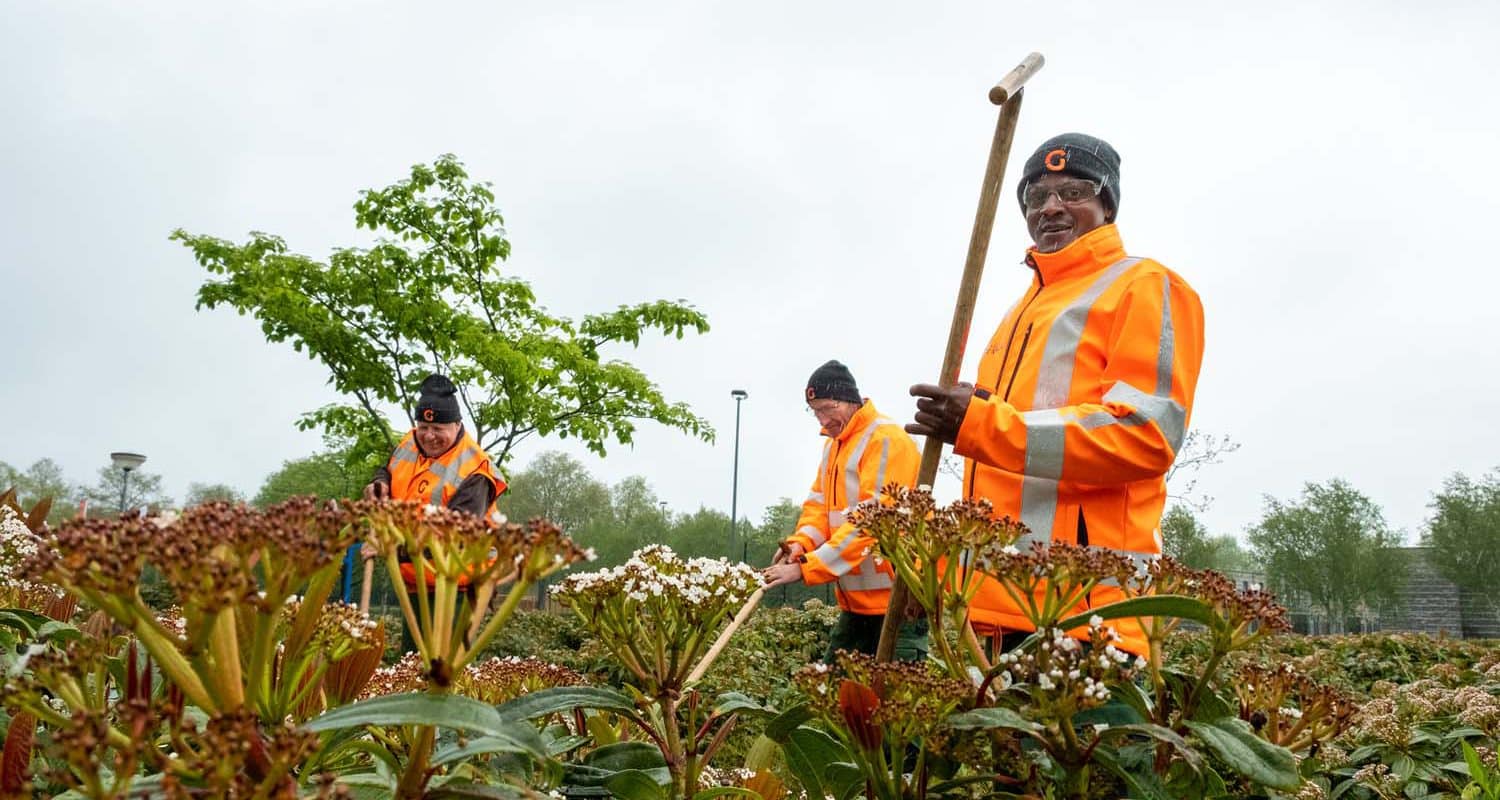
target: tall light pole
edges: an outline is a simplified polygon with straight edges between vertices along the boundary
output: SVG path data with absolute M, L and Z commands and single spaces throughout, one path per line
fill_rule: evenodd
M 732 560 L 736 536 L 737 511 L 738 463 L 739 452 L 741 405 L 742 401 L 748 397 L 748 393 L 742 389 L 733 389 L 731 395 L 736 401 L 736 417 L 731 515 L 731 524 L 729 540 L 729 555 Z
M 119 513 L 124 514 L 127 500 L 128 478 L 131 471 L 140 467 L 146 459 L 145 455 L 129 452 L 113 452 L 111 454 L 112 464 L 123 471 L 123 477 L 119 509 Z

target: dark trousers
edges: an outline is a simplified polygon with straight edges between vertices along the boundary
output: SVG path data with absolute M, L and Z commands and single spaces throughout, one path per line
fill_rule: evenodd
M 839 650 L 856 651 L 872 656 L 876 654 L 885 615 L 866 615 L 843 610 L 833 628 L 828 646 L 822 659 L 824 663 L 834 664 L 834 653 Z M 926 658 L 928 651 L 928 624 L 926 618 L 904 622 L 898 631 L 894 658 L 903 661 L 920 661 Z

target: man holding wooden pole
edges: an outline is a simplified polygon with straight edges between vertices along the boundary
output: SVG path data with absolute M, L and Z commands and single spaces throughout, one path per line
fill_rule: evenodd
M 884 487 L 893 482 L 910 487 L 916 478 L 919 462 L 918 448 L 897 422 L 879 413 L 871 401 L 862 397 L 850 369 L 834 359 L 815 369 L 804 391 L 808 408 L 826 439 L 819 469 L 797 524 L 797 529 L 782 543 L 771 566 L 762 571 L 769 587 L 804 581 L 809 584 L 835 583 L 840 613 L 823 660 L 830 663 L 839 649 L 875 654 L 894 581 L 893 568 L 869 552 L 874 540 L 846 520 L 857 504 L 878 499 Z M 928 649 L 927 622 L 920 619 L 906 621 L 898 631 L 894 654 L 900 660 L 922 660 Z
M 1049 139 L 1027 159 L 1017 194 L 1033 243 L 1025 258 L 1033 283 L 1005 317 L 982 355 L 975 384 L 912 386 L 918 409 L 906 431 L 950 443 L 965 460 L 963 497 L 990 500 L 995 514 L 1020 520 L 1029 530 L 1020 545 L 1057 541 L 1110 548 L 1142 563 L 1161 554 L 1160 517 L 1166 497 L 1164 477 L 1185 437 L 1203 351 L 1203 313 L 1197 294 L 1181 277 L 1154 260 L 1128 256 L 1115 223 L 1120 201 L 1119 156 L 1106 141 L 1072 132 Z M 998 584 L 987 580 L 973 600 L 972 621 L 979 632 L 1003 637 L 1010 646 L 1031 631 L 1015 602 Z M 1134 621 L 1119 621 L 1120 648 L 1144 656 L 1147 642 Z M 1100 585 L 1077 611 L 1123 599 L 1120 587 Z

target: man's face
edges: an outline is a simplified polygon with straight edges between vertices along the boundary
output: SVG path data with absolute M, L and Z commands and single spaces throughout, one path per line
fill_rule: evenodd
M 860 406 L 850 402 L 828 399 L 816 399 L 808 402 L 808 406 L 820 425 L 823 433 L 831 437 L 837 437 L 858 410 Z
M 453 446 L 456 442 L 462 427 L 461 422 L 445 423 L 434 423 L 419 421 L 416 426 L 415 437 L 424 454 L 430 457 L 438 456 Z
M 1098 184 L 1065 174 L 1048 174 L 1039 177 L 1028 184 L 1023 196 L 1027 228 L 1039 252 L 1052 253 L 1062 249 L 1086 233 L 1108 222 L 1104 204 L 1099 194 Z

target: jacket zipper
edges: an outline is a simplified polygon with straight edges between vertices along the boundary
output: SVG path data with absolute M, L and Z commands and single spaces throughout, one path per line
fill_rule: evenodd
M 1037 288 L 1026 301 L 1018 313 L 1007 341 L 1006 349 L 1002 357 L 1001 367 L 997 374 L 995 385 L 993 392 L 999 392 L 1005 369 L 1009 361 L 1009 352 L 1021 320 L 1030 306 L 1039 295 L 1045 284 L 1038 269 L 1037 273 L 1038 283 Z M 1012 371 L 1011 380 L 1012 386 L 1019 367 L 1020 360 L 1024 355 L 1025 350 L 1032 328 L 1032 323 L 1028 323 L 1016 364 L 1016 369 Z M 965 496 L 969 499 L 973 499 L 977 470 L 977 466 L 970 470 L 969 482 Z M 1008 401 L 1010 387 L 1008 385 L 1001 399 Z
M 1033 328 L 1033 323 L 1028 323 L 1018 354 L 1015 367 L 1012 370 L 1009 382 L 1002 397 L 1007 403 L 1019 370 L 1019 366 L 1023 359 L 1029 342 L 1029 338 Z

